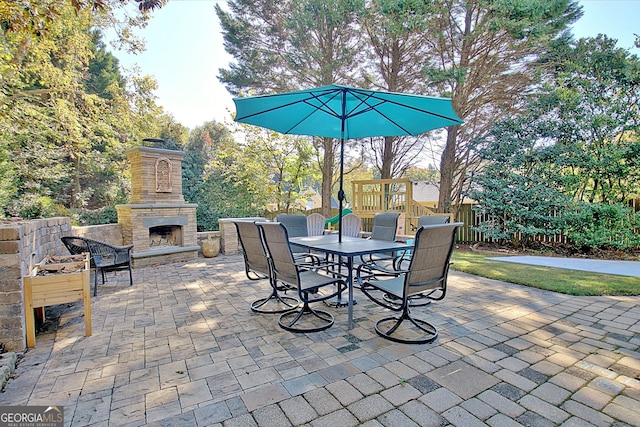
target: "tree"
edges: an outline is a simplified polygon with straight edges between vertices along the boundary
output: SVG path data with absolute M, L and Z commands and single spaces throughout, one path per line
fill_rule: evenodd
M 238 125 L 236 134 L 242 133 L 243 144 L 234 143 L 220 146 L 214 168 L 223 171 L 224 175 L 241 184 L 247 191 L 260 197 L 256 199 L 256 205 L 263 209 L 269 204 L 276 204 L 276 209 L 286 211 L 292 208 L 295 202 L 303 196 L 302 189 L 306 186 L 312 184 L 313 176 L 312 168 L 313 162 L 313 150 L 307 139 L 298 136 L 286 135 L 248 125 Z
M 84 76 L 82 64 L 87 64 L 91 56 L 89 27 L 91 20 L 87 13 L 76 15 L 69 8 L 62 13 L 59 25 L 37 38 L 25 33 L 9 33 L 3 40 L 8 54 L 1 59 L 7 72 L 8 79 L 2 81 L 2 91 L 0 95 L 0 119 L 14 163 L 14 174 L 19 184 L 12 203 L 9 207 L 13 215 L 19 214 L 20 206 L 24 206 L 31 215 L 39 215 L 41 201 L 48 205 L 80 205 L 87 196 L 79 187 L 81 174 L 78 153 L 86 150 L 90 143 L 88 138 L 92 131 L 92 118 L 100 114 L 105 105 L 99 97 L 85 93 L 82 81 Z
M 573 195 L 575 199 L 589 202 L 622 203 L 637 195 L 640 190 L 640 111 L 640 59 L 621 48 L 616 48 L 616 40 L 601 35 L 596 38 L 582 39 L 570 45 L 559 45 L 542 60 L 552 66 L 551 76 L 531 108 L 534 116 L 544 116 L 546 131 L 567 150 L 562 159 L 562 170 L 565 177 L 565 191 Z
M 241 92 L 271 93 L 327 85 L 333 83 L 349 84 L 353 82 L 359 59 L 360 43 L 355 18 L 364 5 L 363 0 L 314 0 L 274 2 L 270 0 L 236 0 L 227 2 L 228 12 L 216 4 L 216 11 L 221 23 L 226 50 L 237 61 L 228 68 L 219 70 L 219 78 L 231 93 L 237 94 Z M 323 212 L 328 217 L 331 207 L 330 203 L 338 142 L 329 138 L 314 139 L 321 163 Z
M 79 14 L 88 11 L 102 11 L 109 10 L 118 5 L 123 6 L 130 0 L 63 0 L 37 1 L 30 2 L 1 0 L 0 5 L 0 29 L 4 32 L 18 32 L 29 33 L 36 36 L 41 36 L 55 26 L 63 18 L 63 11 L 71 7 Z M 148 12 L 160 7 L 168 0 L 134 0 L 138 5 L 138 9 L 142 12 Z
M 155 82 L 146 80 L 149 91 L 128 91 L 131 80 L 120 74 L 116 59 L 105 51 L 98 32 L 93 30 L 100 17 L 85 8 L 79 11 L 63 2 L 55 4 L 64 7 L 57 11 L 56 24 L 36 35 L 28 30 L 4 30 L 0 37 L 0 69 L 3 77 L 0 81 L 0 165 L 1 179 L 0 194 L 3 199 L 3 215 L 17 215 L 30 218 L 71 213 L 70 209 L 93 209 L 125 201 L 128 191 L 126 149 L 148 136 L 178 136 L 186 129 L 177 125 L 158 108 L 151 90 Z
M 216 193 L 220 186 L 216 179 L 212 178 L 207 179 L 207 167 L 214 161 L 220 146 L 226 146 L 231 144 L 232 138 L 231 134 L 225 126 L 214 121 L 206 123 L 192 130 L 189 135 L 188 142 L 185 147 L 185 155 L 182 163 L 183 169 L 182 177 L 183 183 L 183 193 L 186 201 L 198 204 L 196 212 L 198 227 L 199 231 L 218 230 L 218 219 L 221 215 L 225 216 L 224 211 L 210 194 L 212 191 Z M 219 177 L 220 182 L 223 178 L 219 174 L 211 172 L 210 177 Z
M 403 1 L 393 0 L 380 0 L 370 3 L 360 20 L 367 37 L 366 47 L 369 53 L 367 62 L 362 67 L 366 83 L 378 89 L 394 92 L 425 93 L 425 82 L 423 76 L 423 59 L 429 56 L 429 47 L 423 41 L 424 34 L 427 30 L 429 15 L 431 11 L 429 2 L 418 0 Z M 381 180 L 400 176 L 416 159 L 423 149 L 426 137 L 420 137 L 401 137 L 370 138 L 364 142 L 369 144 L 369 156 L 380 172 Z
M 490 137 L 475 147 L 486 162 L 486 167 L 474 179 L 475 190 L 470 195 L 479 202 L 477 209 L 488 217 L 478 228 L 494 238 L 506 239 L 563 233 L 579 246 L 623 248 L 638 242 L 633 232 L 636 222 L 626 202 L 640 192 L 640 178 L 638 174 L 640 143 L 640 60 L 623 49 L 615 48 L 615 40 L 600 36 L 594 39 L 582 39 L 570 45 L 554 43 L 550 52 L 541 59 L 549 66 L 542 86 L 528 98 L 527 109 L 520 115 L 500 120 L 493 126 Z
M 91 45 L 93 54 L 88 64 L 88 76 L 84 83 L 86 92 L 90 94 L 95 94 L 104 99 L 113 99 L 113 91 L 118 92 L 124 90 L 126 82 L 120 71 L 118 59 L 111 53 L 106 50 L 106 45 L 102 40 L 102 36 L 99 30 L 93 29 Z
M 473 187 L 469 196 L 478 202 L 474 209 L 482 220 L 476 230 L 485 233 L 486 237 L 503 242 L 510 242 L 516 246 L 527 246 L 535 236 L 541 235 L 552 236 L 562 230 L 558 213 L 571 204 L 571 198 L 561 191 L 557 181 L 559 176 L 553 165 L 559 150 L 553 146 L 539 146 L 539 133 L 530 127 L 531 117 L 524 116 L 496 122 L 491 131 L 491 136 L 481 142 L 476 141 L 476 149 L 486 166 L 473 178 Z
M 409 168 L 402 176 L 412 181 L 425 181 L 433 183 L 438 181 L 439 179 L 438 171 L 436 169 L 433 165 L 428 165 L 427 169 L 415 167 Z
M 465 121 L 465 125 L 448 128 L 440 163 L 440 194 L 437 212 L 450 212 L 453 203 L 458 206 L 472 169 L 477 163 L 470 144 L 474 139 L 488 134 L 488 129 L 496 119 L 516 112 L 523 107 L 523 94 L 527 93 L 534 82 L 536 67 L 535 59 L 547 50 L 548 43 L 555 38 L 561 37 L 567 26 L 581 16 L 580 6 L 573 0 L 534 0 L 525 2 L 510 0 L 489 1 L 485 0 L 435 0 L 433 14 L 423 41 L 429 45 L 432 54 L 425 59 L 425 76 L 430 85 L 442 95 L 451 97 L 455 111 Z

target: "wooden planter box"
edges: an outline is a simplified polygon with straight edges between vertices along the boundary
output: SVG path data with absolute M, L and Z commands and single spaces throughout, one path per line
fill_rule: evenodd
M 35 320 L 34 309 L 36 308 L 79 301 L 83 302 L 84 312 L 85 336 L 92 336 L 90 296 L 90 273 L 89 254 L 54 257 L 48 257 L 33 268 L 30 275 L 24 278 L 24 294 L 26 323 L 27 347 L 31 348 L 35 347 Z

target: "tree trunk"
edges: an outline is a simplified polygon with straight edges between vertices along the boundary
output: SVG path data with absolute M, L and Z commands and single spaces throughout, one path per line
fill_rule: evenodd
M 446 213 L 450 212 L 451 204 L 451 199 L 455 170 L 456 157 L 457 135 L 458 126 L 455 126 L 447 128 L 447 139 L 445 147 L 442 154 L 440 168 L 440 182 L 439 197 L 437 211 L 439 213 Z
M 80 198 L 81 191 L 80 176 L 80 155 L 76 155 L 74 161 L 74 165 L 75 169 L 74 174 L 74 186 L 73 205 L 77 208 L 81 208 L 82 204 Z
M 384 140 L 383 156 L 382 161 L 381 175 L 381 179 L 392 179 L 392 165 L 394 158 L 393 148 L 393 144 L 396 138 L 394 137 L 385 137 Z
M 322 212 L 325 217 L 331 217 L 331 201 L 332 191 L 334 162 L 335 154 L 333 148 L 333 138 L 323 138 L 322 142 L 324 155 L 322 163 Z

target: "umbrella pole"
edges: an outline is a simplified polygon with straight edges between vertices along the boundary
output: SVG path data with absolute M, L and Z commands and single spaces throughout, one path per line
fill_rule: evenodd
M 342 242 L 342 223 L 343 207 L 343 203 L 345 196 L 343 188 L 344 158 L 344 138 L 341 138 L 340 166 L 339 177 L 339 190 L 338 194 L 339 204 L 339 218 L 338 222 L 339 232 L 339 242 Z
M 343 206 L 343 202 L 345 198 L 343 187 L 344 163 L 344 138 L 346 115 L 346 90 L 342 89 L 342 103 L 341 130 L 340 153 L 339 187 L 338 197 L 339 201 L 339 218 L 338 222 L 339 232 L 339 243 L 343 242 L 342 241 L 342 222 Z
M 328 305 L 338 307 L 349 306 L 351 307 L 358 302 L 352 297 L 353 293 L 352 264 L 352 258 L 349 258 L 348 266 L 348 285 L 349 299 L 343 300 L 341 292 L 335 297 L 325 302 Z M 343 188 L 344 148 L 344 139 L 342 136 L 341 140 L 340 165 L 339 190 L 338 194 L 339 204 L 339 218 L 338 222 L 339 232 L 339 243 L 342 243 L 342 225 L 343 203 L 345 196 Z M 352 309 L 350 309 L 348 323 L 350 329 L 353 321 L 352 316 Z M 339 258 L 339 273 L 342 267 L 342 257 Z M 344 120 L 343 122 L 343 134 L 344 132 Z

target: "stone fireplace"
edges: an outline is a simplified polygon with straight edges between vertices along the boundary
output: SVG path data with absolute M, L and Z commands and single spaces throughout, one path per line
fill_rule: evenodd
M 134 267 L 140 267 L 178 261 L 187 261 L 197 258 L 198 252 L 197 237 L 196 204 L 185 203 L 182 191 L 181 163 L 185 152 L 145 147 L 138 147 L 127 152 L 131 168 L 131 204 L 116 206 L 118 214 L 118 221 L 122 228 L 123 244 L 134 244 L 132 255 Z

